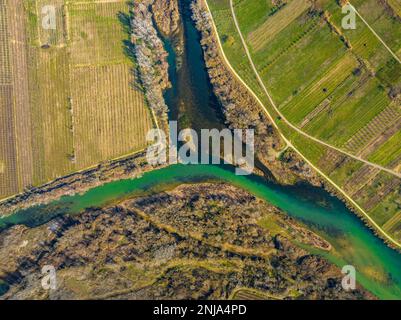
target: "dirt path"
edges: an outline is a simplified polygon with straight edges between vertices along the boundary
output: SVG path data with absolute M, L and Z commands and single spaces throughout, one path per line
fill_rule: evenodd
M 233 4 L 233 0 L 230 0 L 230 5 L 233 19 L 242 43 L 249 61 L 257 79 L 272 106 L 277 113 L 282 119 L 285 123 L 300 134 L 318 143 L 348 156 L 354 159 L 376 168 L 382 170 L 395 176 L 401 178 L 401 174 L 393 170 L 368 161 L 358 156 L 356 156 L 346 151 L 334 146 L 327 143 L 315 137 L 310 135 L 291 123 L 281 112 L 273 100 L 258 72 L 252 58 L 245 40 L 242 34 L 235 12 Z
M 273 125 L 277 128 L 280 134 L 288 146 L 292 147 L 306 163 L 324 178 L 338 190 L 345 198 L 351 204 L 359 211 L 384 238 L 392 244 L 401 249 L 401 244 L 394 239 L 383 230 L 367 213 L 364 209 L 360 206 L 339 186 L 331 179 L 318 168 L 301 153 L 297 148 L 293 146 L 291 142 L 282 134 L 274 120 L 264 105 L 258 97 L 253 91 L 238 74 L 235 70 L 231 65 L 224 52 L 215 22 L 213 18 L 212 13 L 209 7 L 207 0 L 203 0 L 211 17 L 212 27 L 216 37 L 222 57 L 224 61 L 228 67 L 237 78 L 248 90 L 252 95 L 258 102 L 267 116 L 271 120 Z M 233 5 L 232 0 L 230 0 L 231 8 L 232 12 L 234 13 Z M 237 27 L 238 23 L 235 18 Z M 243 39 L 242 35 L 239 31 L 242 39 Z M 232 16 L 235 17 L 235 14 Z

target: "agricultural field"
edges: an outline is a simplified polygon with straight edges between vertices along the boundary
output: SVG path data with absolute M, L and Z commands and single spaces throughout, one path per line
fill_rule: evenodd
M 342 30 L 341 25 L 343 14 L 336 1 L 326 0 L 318 1 L 313 4 L 309 1 L 267 1 L 271 6 L 264 17 L 257 17 L 263 6 L 259 1 L 234 1 L 236 14 L 244 35 L 257 70 L 273 99 L 285 117 L 292 123 L 307 133 L 323 141 L 357 155 L 367 148 L 370 152 L 364 152 L 363 156 L 367 159 L 376 150 L 369 145 L 384 135 L 388 138 L 387 130 L 400 127 L 399 92 L 401 88 L 401 66 L 365 24 L 359 18 L 356 30 Z M 395 21 L 390 10 L 378 4 L 376 0 L 357 1 L 353 4 L 383 38 L 394 52 L 401 50 L 401 23 Z M 251 21 L 249 14 L 254 15 L 257 23 L 244 21 Z M 369 138 L 364 140 L 366 132 Z M 374 144 L 378 149 L 381 144 Z M 382 139 L 383 144 L 388 139 Z
M 32 183 L 32 171 L 33 163 L 31 139 L 31 113 L 28 95 L 28 81 L 27 66 L 25 24 L 24 24 L 22 3 L 15 3 L 10 0 L 2 0 L 0 3 L 0 26 L 1 30 L 0 41 L 1 46 L 0 53 L 0 69 L 1 73 L 0 80 L 0 127 L 1 133 L 0 150 L 2 151 L 0 155 L 0 195 L 13 193 Z
M 262 50 L 265 45 L 279 33 L 283 30 L 297 18 L 300 12 L 302 12 L 309 8 L 309 4 L 307 0 L 300 0 L 298 1 L 293 1 L 284 6 L 282 9 L 277 9 L 277 14 L 273 14 L 273 11 L 271 11 L 270 17 L 261 25 L 257 27 L 254 31 L 250 32 L 248 38 L 252 48 L 256 51 Z
M 132 90 L 129 86 L 131 75 L 126 65 L 119 64 L 111 66 L 76 68 L 71 76 L 72 84 L 72 93 L 74 108 L 74 134 L 76 163 L 80 167 L 86 167 L 98 161 L 115 157 L 139 150 L 145 146 L 145 133 L 152 125 L 142 97 Z M 129 104 L 134 104 L 137 108 L 129 108 Z M 89 127 L 88 123 L 93 123 Z
M 15 147 L 13 129 L 12 88 L 12 77 L 9 47 L 8 44 L 8 26 L 4 0 L 0 4 L 0 135 L 1 139 L 0 144 L 0 194 L 16 191 L 17 190 L 16 179 L 13 178 L 16 172 L 15 163 Z
M 341 23 L 344 15 L 336 0 L 306 1 L 267 1 L 233 0 L 235 15 L 258 74 L 280 112 L 293 126 L 324 143 L 319 143 L 296 131 L 285 122 L 268 100 L 260 87 L 236 28 L 230 8 L 230 0 L 209 0 L 208 2 L 228 59 L 237 72 L 262 101 L 267 110 L 273 117 L 282 132 L 300 152 L 349 196 L 376 222 L 397 240 L 401 242 L 401 179 L 394 174 L 400 173 L 401 161 L 401 65 L 398 61 L 401 57 L 401 25 L 394 2 L 388 0 L 385 5 L 377 0 L 351 1 L 366 22 L 356 15 L 356 30 L 344 30 Z M 348 156 L 347 153 L 392 170 L 392 174 Z M 372 27 L 380 39 L 371 31 Z
M 146 147 L 146 132 L 154 125 L 142 92 L 135 87 L 134 63 L 125 52 L 125 42 L 130 40 L 123 17 L 129 10 L 127 1 L 112 1 L 18 0 L 0 0 L 0 7 L 0 128 L 4 133 L 0 142 L 0 199 L 19 192 L 25 188 L 42 184 L 69 173 L 138 151 Z M 43 16 L 49 13 L 47 6 L 52 6 L 56 15 L 55 23 L 56 29 L 43 28 Z
M 388 0 L 388 3 L 389 5 L 394 11 L 398 17 L 401 17 L 401 3 L 397 0 Z

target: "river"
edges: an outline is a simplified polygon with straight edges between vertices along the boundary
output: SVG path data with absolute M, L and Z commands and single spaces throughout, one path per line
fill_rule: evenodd
M 323 190 L 306 185 L 287 187 L 281 186 L 255 175 L 245 176 L 236 176 L 233 167 L 220 165 L 174 165 L 166 168 L 145 173 L 141 178 L 116 181 L 92 189 L 81 195 L 65 196 L 49 204 L 32 207 L 0 219 L 0 229 L 5 229 L 17 224 L 23 224 L 32 227 L 45 223 L 55 217 L 66 214 L 77 214 L 87 208 L 115 203 L 129 197 L 144 195 L 171 189 L 183 183 L 192 183 L 216 181 L 229 183 L 246 190 L 258 197 L 276 206 L 307 226 L 332 244 L 333 250 L 327 252 L 312 248 L 305 248 L 313 253 L 320 254 L 341 268 L 345 265 L 355 266 L 357 273 L 356 279 L 359 283 L 378 297 L 384 299 L 401 299 L 401 254 L 388 247 L 369 230 L 356 215 L 346 208 L 343 203 Z M 184 124 L 194 125 L 196 129 L 213 127 L 220 119 L 217 102 L 211 93 L 199 44 L 199 36 L 190 19 L 188 12 L 183 12 L 183 24 L 186 44 L 180 68 L 173 68 L 171 72 L 177 72 L 173 79 L 173 90 L 165 94 L 173 117 L 185 118 Z M 181 10 L 186 10 L 186 6 L 181 4 Z

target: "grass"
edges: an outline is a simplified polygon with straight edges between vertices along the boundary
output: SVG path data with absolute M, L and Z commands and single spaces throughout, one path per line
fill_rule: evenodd
M 281 297 L 277 297 L 255 289 L 251 288 L 239 288 L 234 290 L 232 294 L 230 299 L 235 300 L 281 300 Z
M 339 168 L 330 173 L 330 178 L 336 183 L 341 186 L 344 185 L 347 180 L 363 166 L 363 164 L 359 161 L 352 159 L 348 158 L 346 162 L 342 164 Z
M 255 76 L 252 71 L 252 69 L 246 59 L 246 54 L 243 48 L 239 35 L 235 32 L 232 31 L 236 29 L 233 21 L 229 7 L 229 0 L 213 0 L 209 4 L 213 12 L 213 16 L 215 20 L 226 56 L 239 74 L 258 96 L 262 96 L 262 90 Z
M 35 10 L 39 17 L 43 17 L 42 10 L 50 5 L 54 6 L 56 15 L 56 29 L 48 29 L 42 28 L 39 24 L 38 31 L 38 39 L 41 45 L 49 44 L 54 45 L 60 46 L 65 44 L 66 40 L 65 36 L 66 26 L 64 17 L 65 15 L 65 11 L 64 0 L 50 0 L 52 1 L 44 0 L 37 0 L 36 3 L 36 10 Z M 41 19 L 37 17 L 36 21 Z M 38 26 L 37 24 L 34 25 Z
M 13 115 L 11 107 L 12 105 L 12 87 L 9 85 L 0 85 L 0 105 L 2 106 L 0 109 L 0 168 L 1 166 L 0 175 L 0 195 L 7 195 L 18 191 L 17 182 L 15 178 L 16 172 L 16 156 L 14 144 L 14 136 L 9 133 L 13 131 L 13 121 L 12 119 Z
M 273 236 L 281 234 L 287 235 L 287 232 L 283 226 L 279 225 L 277 217 L 273 214 L 267 214 L 265 215 L 256 223 L 260 226 L 265 229 Z
M 74 170 L 74 163 L 67 157 L 73 153 L 72 116 L 68 108 L 69 89 L 70 81 L 69 76 L 68 53 L 66 48 L 43 50 L 39 48 L 31 48 L 30 54 L 32 59 L 35 63 L 30 66 L 30 72 L 31 82 L 30 91 L 32 118 L 34 124 L 33 141 L 33 146 L 35 163 L 34 168 L 34 184 L 37 185 L 53 179 Z
M 391 137 L 381 146 L 370 155 L 369 155 L 368 159 L 373 162 L 378 163 L 384 166 L 390 165 L 393 161 L 398 160 L 398 162 L 401 162 L 401 131 L 399 131 Z
M 239 0 L 235 0 L 234 2 L 240 17 L 239 22 L 242 28 L 244 34 L 247 34 L 253 30 L 259 25 L 263 23 L 272 13 L 274 6 L 271 1 L 259 0 L 254 0 L 252 6 L 248 6 L 247 1 Z
M 250 49 L 253 55 L 253 59 L 257 66 L 260 73 L 262 73 L 269 69 L 272 65 L 276 63 L 279 58 L 287 53 L 292 48 L 299 44 L 309 34 L 319 27 L 322 20 L 317 16 L 308 19 L 308 14 L 305 12 L 272 39 L 264 45 L 263 50 L 255 52 Z
M 264 43 L 256 52 L 247 38 L 252 58 L 268 90 L 286 117 L 305 131 L 322 140 L 342 148 L 358 133 L 371 131 L 377 117 L 381 128 L 371 138 L 361 141 L 357 136 L 358 150 L 363 149 L 374 138 L 378 138 L 391 123 L 391 117 L 377 116 L 395 102 L 389 99 L 389 90 L 399 83 L 399 68 L 387 50 L 358 17 L 357 30 L 341 30 L 342 9 L 333 1 L 321 1 L 322 8 L 327 12 L 327 18 L 305 13 L 299 15 L 277 33 L 267 35 L 268 41 L 258 40 Z M 223 44 L 227 57 L 234 68 L 259 97 L 275 120 L 281 131 L 305 157 L 326 174 L 341 188 L 346 188 L 348 193 L 366 212 L 371 213 L 373 218 L 385 223 L 373 212 L 381 203 L 388 217 L 397 214 L 397 198 L 389 196 L 395 190 L 398 179 L 383 172 L 365 169 L 366 165 L 347 156 L 335 166 L 325 164 L 328 148 L 298 133 L 286 124 L 277 114 L 253 80 L 253 71 L 243 49 L 240 45 L 237 31 L 230 16 L 229 0 L 208 0 L 220 36 L 231 38 L 231 48 Z M 257 12 L 266 5 L 258 1 L 238 0 L 235 4 L 235 10 L 242 32 L 245 37 L 265 24 L 273 16 Z M 388 148 L 393 148 L 400 142 L 393 138 L 388 144 Z M 396 236 L 400 230 L 393 228 L 389 235 Z M 358 186 L 353 185 L 354 176 L 358 181 Z M 248 16 L 256 18 L 247 22 Z M 351 47 L 345 46 L 347 41 Z M 395 155 L 400 153 L 394 149 Z M 383 195 L 384 200 L 377 195 Z
M 69 10 L 70 28 L 69 35 L 71 42 L 71 65 L 99 65 L 123 63 L 130 63 L 129 58 L 125 55 L 122 40 L 129 37 L 124 34 L 123 27 L 119 20 L 118 15 L 121 12 L 127 12 L 128 7 L 125 1 L 117 2 L 99 4 L 91 3 L 86 3 L 69 4 Z
M 323 74 L 320 78 L 319 81 L 310 83 L 308 87 L 305 88 L 301 94 L 298 94 L 293 98 L 284 106 L 282 108 L 283 113 L 288 115 L 288 119 L 294 123 L 301 124 L 307 115 L 311 112 L 333 93 L 347 78 L 352 76 L 352 71 L 359 65 L 352 55 L 346 55 L 341 58 L 327 70 Z
M 10 53 L 8 33 L 8 17 L 5 5 L 0 3 L 0 107 L 0 196 L 9 194 L 18 190 L 18 188 L 14 177 L 16 173 L 15 158 L 14 136 L 10 133 L 13 132 L 12 89 L 12 77 Z
M 266 43 L 268 43 L 275 35 L 279 33 L 283 30 L 290 24 L 300 15 L 310 7 L 310 3 L 305 0 L 300 0 L 294 1 L 294 0 L 288 2 L 285 6 L 280 9 L 274 14 L 270 16 L 259 26 L 254 30 L 250 32 L 247 38 L 249 42 L 251 47 L 254 51 L 258 51 L 262 49 Z
M 393 219 L 394 217 L 397 221 L 397 213 L 401 212 L 401 204 L 399 201 L 400 194 L 398 190 L 395 190 L 382 201 L 372 210 L 370 214 L 380 226 L 386 226 L 385 230 L 390 230 L 390 227 L 393 226 L 395 221 Z
M 353 4 L 364 18 L 387 44 L 394 51 L 392 52 L 397 52 L 401 47 L 401 25 L 399 21 L 390 15 L 388 11 L 376 0 L 358 0 Z
M 393 210 L 400 205 L 396 203 L 399 201 L 399 195 L 401 191 L 400 187 L 401 185 L 401 179 L 393 176 L 385 172 L 380 172 L 371 180 L 366 182 L 365 186 L 356 193 L 355 197 L 360 204 L 371 214 L 373 213 L 378 206 L 380 206 L 388 208 L 388 213 L 389 217 L 397 213 L 397 210 L 393 211 Z M 388 196 L 396 192 L 398 195 L 396 198 Z
M 389 4 L 393 9 L 398 16 L 401 16 L 401 3 L 397 0 L 389 0 L 387 1 Z
M 306 84 L 310 83 L 318 80 L 321 73 L 324 69 L 328 68 L 340 58 L 345 52 L 345 47 L 330 31 L 326 25 L 322 25 L 308 34 L 299 42 L 282 55 L 267 69 L 261 70 L 257 63 L 257 67 L 266 86 L 270 91 L 277 105 L 280 105 L 302 91 Z
M 110 159 L 138 150 L 146 145 L 145 134 L 152 126 L 150 118 L 142 95 L 130 87 L 130 70 L 125 64 L 97 67 L 74 68 L 71 77 L 73 103 L 74 107 L 74 119 L 75 137 L 74 142 L 77 167 L 86 167 L 103 160 Z
M 342 30 L 345 37 L 349 40 L 352 45 L 352 51 L 365 60 L 371 67 L 377 71 L 382 66 L 391 58 L 391 54 L 386 49 L 358 16 L 356 17 L 356 29 L 352 30 Z M 401 26 L 399 22 L 398 23 L 386 13 L 376 0 L 372 0 L 362 1 L 358 0 L 351 2 L 366 20 L 392 49 L 396 53 L 401 47 L 400 39 Z M 335 10 L 331 10 L 332 20 L 335 25 L 341 26 L 341 21 L 343 17 L 341 11 Z
M 8 38 L 8 18 L 6 12 L 6 7 L 0 3 L 0 85 L 9 84 L 11 83 L 11 70 L 10 55 L 8 43 L 9 39 Z
M 322 113 L 306 127 L 308 133 L 332 144 L 338 146 L 342 146 L 355 134 L 388 106 L 391 103 L 386 94 L 380 87 L 380 83 L 374 78 L 373 78 L 345 99 L 342 99 L 340 104 L 336 105 L 332 105 L 329 112 Z
M 25 54 L 25 36 L 24 29 L 25 25 L 24 21 L 20 21 L 23 17 L 23 8 L 21 2 L 13 3 L 9 0 L 2 2 L 0 6 L 0 26 L 2 35 L 0 37 L 0 91 L 1 99 L 0 126 L 1 135 L 0 142 L 0 161 L 2 168 L 2 174 L 0 174 L 0 197 L 9 195 L 19 191 L 25 186 L 30 184 L 32 180 L 32 155 L 30 113 L 27 94 L 27 58 Z

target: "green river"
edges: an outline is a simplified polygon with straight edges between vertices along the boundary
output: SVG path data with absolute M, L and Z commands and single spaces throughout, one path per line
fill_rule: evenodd
M 389 299 L 396 299 L 401 298 L 401 254 L 389 248 L 368 229 L 357 216 L 348 210 L 343 203 L 323 190 L 304 185 L 285 187 L 266 182 L 264 178 L 256 176 L 236 176 L 231 166 L 203 165 L 175 165 L 146 173 L 141 178 L 116 181 L 92 189 L 82 195 L 66 196 L 47 205 L 41 205 L 20 211 L 10 216 L 0 219 L 0 228 L 3 229 L 16 224 L 23 224 L 33 227 L 44 223 L 59 215 L 79 213 L 86 208 L 94 207 L 114 203 L 128 197 L 148 194 L 173 188 L 183 183 L 193 183 L 211 181 L 227 182 L 244 189 L 285 211 L 291 216 L 302 222 L 331 243 L 333 247 L 332 252 L 326 252 L 315 249 L 311 251 L 322 255 L 340 267 L 349 264 L 353 265 L 357 271 L 357 281 L 380 298 Z

